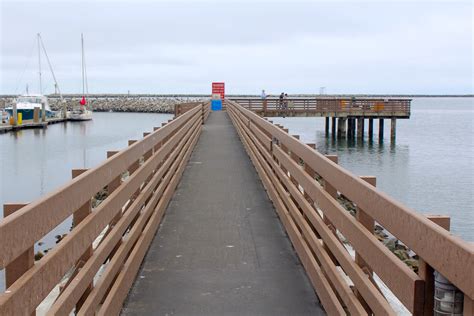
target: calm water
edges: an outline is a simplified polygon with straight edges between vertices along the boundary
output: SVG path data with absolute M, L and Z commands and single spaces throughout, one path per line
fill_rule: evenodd
M 71 179 L 71 168 L 90 168 L 96 166 L 106 158 L 106 152 L 110 150 L 119 150 L 125 148 L 129 139 L 141 139 L 143 132 L 152 131 L 154 126 L 161 126 L 161 123 L 171 119 L 173 115 L 163 114 L 123 113 L 97 113 L 94 114 L 94 120 L 86 122 L 71 122 L 52 125 L 43 130 L 24 130 L 14 133 L 0 134 L 0 204 L 11 202 L 24 202 L 33 201 L 44 194 L 57 188 Z M 43 250 L 49 248 L 55 244 L 55 235 L 66 233 L 72 227 L 70 218 L 60 225 L 51 233 L 44 237 L 42 246 L 36 245 L 36 250 Z M 3 290 L 3 278 L 0 274 L 0 290 Z M 4 213 L 0 212 L 0 218 Z
M 324 153 L 337 154 L 341 165 L 359 175 L 373 175 L 377 177 L 377 186 L 406 205 L 420 212 L 430 214 L 446 214 L 452 216 L 452 231 L 466 240 L 474 241 L 474 141 L 473 136 L 474 98 L 421 98 L 413 100 L 411 120 L 397 120 L 397 138 L 394 144 L 390 142 L 390 123 L 385 124 L 385 139 L 380 143 L 375 132 L 373 143 L 369 142 L 366 135 L 364 141 L 349 142 L 325 137 L 323 118 L 273 118 L 278 122 L 289 128 L 292 134 L 300 134 L 302 141 L 316 143 L 318 150 Z M 92 168 L 105 159 L 107 150 L 116 150 L 126 147 L 128 139 L 140 139 L 144 131 L 148 131 L 171 118 L 171 115 L 126 113 L 94 113 L 94 121 L 88 122 L 51 125 L 45 130 L 27 130 L 0 135 L 0 203 L 31 201 L 67 182 L 71 176 L 71 168 Z M 68 219 L 51 234 L 42 239 L 46 244 L 36 249 L 45 249 L 55 244 L 54 235 L 68 232 L 71 223 Z M 3 278 L 0 274 L 0 290 L 3 289 Z M 374 130 L 378 130 L 377 122 Z
M 299 134 L 302 140 L 308 143 L 316 143 L 318 150 L 323 153 L 337 154 L 341 165 L 358 175 L 373 175 L 377 177 L 377 187 L 416 211 L 427 214 L 443 214 L 451 216 L 451 231 L 466 240 L 474 241 L 474 138 L 473 134 L 474 118 L 474 98 L 415 98 L 412 103 L 412 117 L 408 120 L 397 120 L 397 136 L 394 144 L 390 142 L 390 121 L 385 121 L 385 138 L 381 144 L 378 138 L 378 122 L 374 122 L 374 141 L 369 142 L 366 134 L 364 141 L 349 142 L 325 137 L 324 130 L 324 118 L 271 118 L 275 122 L 280 123 L 289 129 L 291 134 Z M 368 128 L 366 122 L 366 133 Z

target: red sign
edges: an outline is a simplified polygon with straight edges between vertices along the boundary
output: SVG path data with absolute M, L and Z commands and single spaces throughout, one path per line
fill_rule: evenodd
M 225 83 L 223 82 L 213 82 L 212 85 L 212 94 L 218 94 L 220 95 L 222 100 L 224 99 L 225 95 Z

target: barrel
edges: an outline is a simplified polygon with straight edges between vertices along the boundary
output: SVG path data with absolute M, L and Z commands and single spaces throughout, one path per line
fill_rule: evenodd
M 18 119 L 17 125 L 21 125 L 22 123 L 22 114 L 21 112 L 17 114 L 17 121 Z

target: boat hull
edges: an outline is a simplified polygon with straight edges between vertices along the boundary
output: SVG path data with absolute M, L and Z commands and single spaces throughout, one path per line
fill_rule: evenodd
M 73 121 L 87 121 L 92 120 L 92 113 L 91 111 L 87 111 L 83 113 L 69 113 L 68 116 L 68 120 Z
M 34 109 L 17 109 L 17 113 L 19 114 L 20 112 L 22 115 L 22 120 L 33 120 L 34 118 Z M 47 118 L 51 118 L 55 116 L 55 113 L 51 111 L 46 110 L 46 116 Z M 13 116 L 13 110 L 11 109 L 5 109 L 9 116 Z M 41 119 L 42 115 L 42 111 L 40 108 L 39 113 L 39 119 Z

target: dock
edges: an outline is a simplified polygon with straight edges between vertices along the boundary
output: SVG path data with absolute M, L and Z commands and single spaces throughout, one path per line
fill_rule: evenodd
M 21 123 L 23 124 L 15 125 L 0 124 L 0 134 L 5 133 L 11 131 L 15 131 L 23 129 L 27 129 L 44 128 L 51 124 L 55 124 L 65 122 L 68 120 L 64 118 L 51 118 L 46 120 L 46 122 L 33 122 L 33 120 L 26 120 Z
M 6 290 L 0 293 L 0 315 L 34 314 L 39 306 L 50 315 L 144 315 L 395 315 L 398 304 L 414 315 L 433 315 L 434 309 L 456 308 L 457 315 L 474 315 L 474 245 L 450 234 L 450 217 L 441 214 L 424 215 L 407 207 L 376 188 L 376 178 L 369 175 L 355 175 L 337 164 L 338 156 L 322 154 L 285 129 L 235 100 L 225 99 L 223 111 L 211 111 L 209 101 L 189 106 L 172 120 L 143 133 L 143 138 L 130 140 L 126 149 L 104 152 L 104 162 L 92 169 L 73 169 L 71 182 L 27 204 L 16 201 L 4 205 L 4 217 L 0 222 L 0 268 L 6 273 Z M 34 245 L 45 235 L 72 215 L 72 230 L 39 261 L 34 262 Z M 415 253 L 418 270 L 414 269 L 382 243 L 375 234 L 376 223 Z M 442 275 L 451 290 L 439 290 L 433 271 Z M 107 192 L 104 199 L 94 208 L 91 202 L 99 192 Z M 343 198 L 354 205 L 356 214 L 352 214 L 339 201 Z
M 324 315 L 323 310 L 317 305 L 318 300 L 298 260 L 258 177 L 255 173 L 228 115 L 224 112 L 217 112 L 212 114 L 204 126 L 201 135 L 181 181 L 171 201 L 161 227 L 151 245 L 136 282 L 124 307 L 123 315 L 179 314 L 184 315 L 224 315 L 231 312 L 242 315 Z

